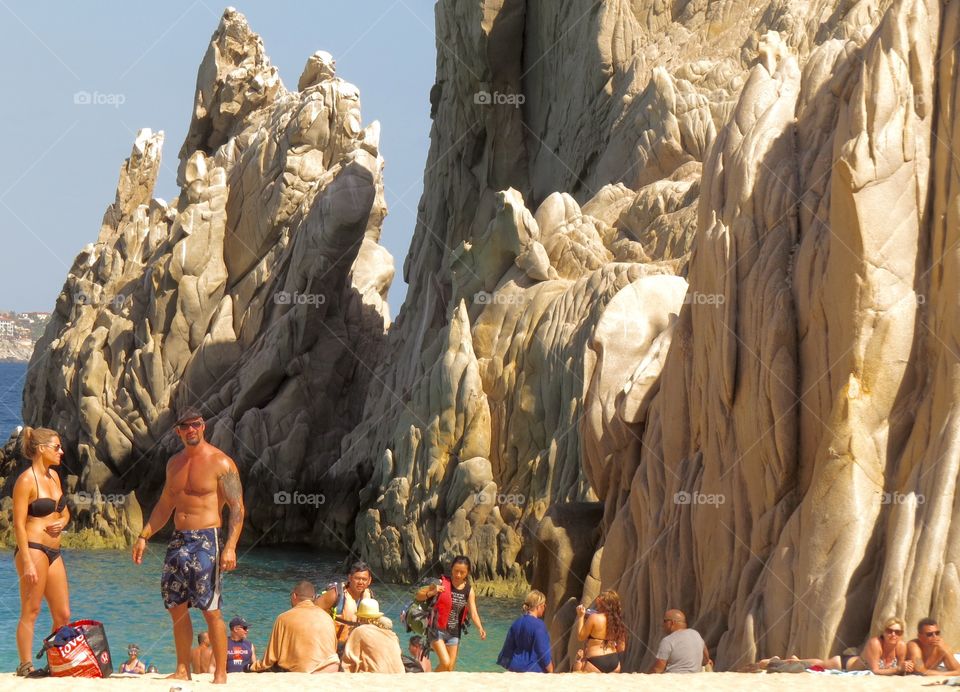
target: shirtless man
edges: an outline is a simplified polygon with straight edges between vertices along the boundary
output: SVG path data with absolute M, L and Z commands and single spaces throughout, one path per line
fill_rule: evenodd
M 197 409 L 187 408 L 177 418 L 176 431 L 185 448 L 167 462 L 165 485 L 159 499 L 133 548 L 133 562 L 141 564 L 147 540 L 164 526 L 173 513 L 175 529 L 168 544 L 161 580 L 161 594 L 172 619 L 177 657 L 177 669 L 169 678 L 190 680 L 192 625 L 188 611 L 190 605 L 201 610 L 207 623 L 215 662 L 214 683 L 226 683 L 226 629 L 222 618 L 221 571 L 230 571 L 236 568 L 236 548 L 242 528 L 244 513 L 241 484 L 236 464 L 220 450 L 204 440 L 204 420 Z M 225 504 L 230 508 L 225 541 L 221 529 L 221 510 Z
M 955 658 L 951 648 L 942 640 L 940 627 L 934 618 L 924 618 L 918 622 L 918 638 L 911 640 L 907 646 L 907 660 L 913 662 L 914 673 L 930 676 L 953 676 L 960 675 L 960 663 Z
M 214 667 L 213 654 L 210 643 L 209 635 L 207 632 L 203 632 L 198 635 L 198 646 L 193 649 L 191 653 L 191 667 L 193 673 L 201 673 L 214 672 Z

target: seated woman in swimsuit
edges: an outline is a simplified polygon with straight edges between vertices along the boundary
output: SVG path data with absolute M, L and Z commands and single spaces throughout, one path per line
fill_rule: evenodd
M 35 621 L 40 611 L 42 599 L 46 599 L 51 614 L 54 631 L 70 622 L 69 596 L 66 571 L 60 552 L 60 535 L 70 518 L 59 477 L 52 467 L 60 465 L 63 452 L 58 434 L 51 429 L 26 427 L 22 432 L 21 447 L 23 455 L 31 461 L 31 466 L 18 476 L 13 488 L 13 519 L 16 542 L 15 563 L 19 578 L 21 612 L 17 630 L 17 645 L 20 664 L 16 675 L 24 676 L 41 673 L 34 670 L 31 659 Z
M 128 660 L 121 664 L 119 673 L 138 674 L 146 674 L 146 667 L 143 661 L 139 659 L 139 647 L 135 644 L 128 644 Z
M 576 661 L 573 667 L 573 671 L 607 673 L 620 672 L 621 656 L 626 647 L 626 628 L 623 621 L 621 604 L 617 591 L 609 590 L 601 593 L 595 601 L 595 610 L 588 611 L 581 604 L 577 608 L 577 617 L 576 624 L 579 641 L 586 641 L 585 648 L 578 651 Z

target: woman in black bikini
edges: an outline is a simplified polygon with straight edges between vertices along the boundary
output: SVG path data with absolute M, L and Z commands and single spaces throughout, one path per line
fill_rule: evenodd
M 59 436 L 55 431 L 44 428 L 33 429 L 28 427 L 22 432 L 21 447 L 23 455 L 31 460 L 31 466 L 17 477 L 13 490 L 13 516 L 16 541 L 15 563 L 19 578 L 21 613 L 17 629 L 17 645 L 20 664 L 16 675 L 27 676 L 34 672 L 31 660 L 34 626 L 41 607 L 41 599 L 46 598 L 55 630 L 70 623 L 69 595 L 66 572 L 60 552 L 60 536 L 70 517 L 58 474 L 50 469 L 60 464 L 63 453 Z
M 577 621 L 578 639 L 586 642 L 585 648 L 578 651 L 573 671 L 586 672 L 611 673 L 620 671 L 620 658 L 626 647 L 626 629 L 623 621 L 620 600 L 616 591 L 609 590 L 601 593 L 595 600 L 595 610 L 589 612 L 580 604 L 577 608 Z

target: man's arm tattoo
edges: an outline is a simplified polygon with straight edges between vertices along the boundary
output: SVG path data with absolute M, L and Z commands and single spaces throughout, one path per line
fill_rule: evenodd
M 244 515 L 243 493 L 238 471 L 230 470 L 220 479 L 224 495 L 229 508 L 227 539 L 228 544 L 236 545 L 242 528 Z

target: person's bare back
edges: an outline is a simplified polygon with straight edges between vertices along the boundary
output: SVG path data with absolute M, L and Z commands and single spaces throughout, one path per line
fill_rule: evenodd
M 192 672 L 196 674 L 203 673 L 213 672 L 214 668 L 213 651 L 210 644 L 209 635 L 203 632 L 199 637 L 199 644 L 191 651 L 191 664 Z

